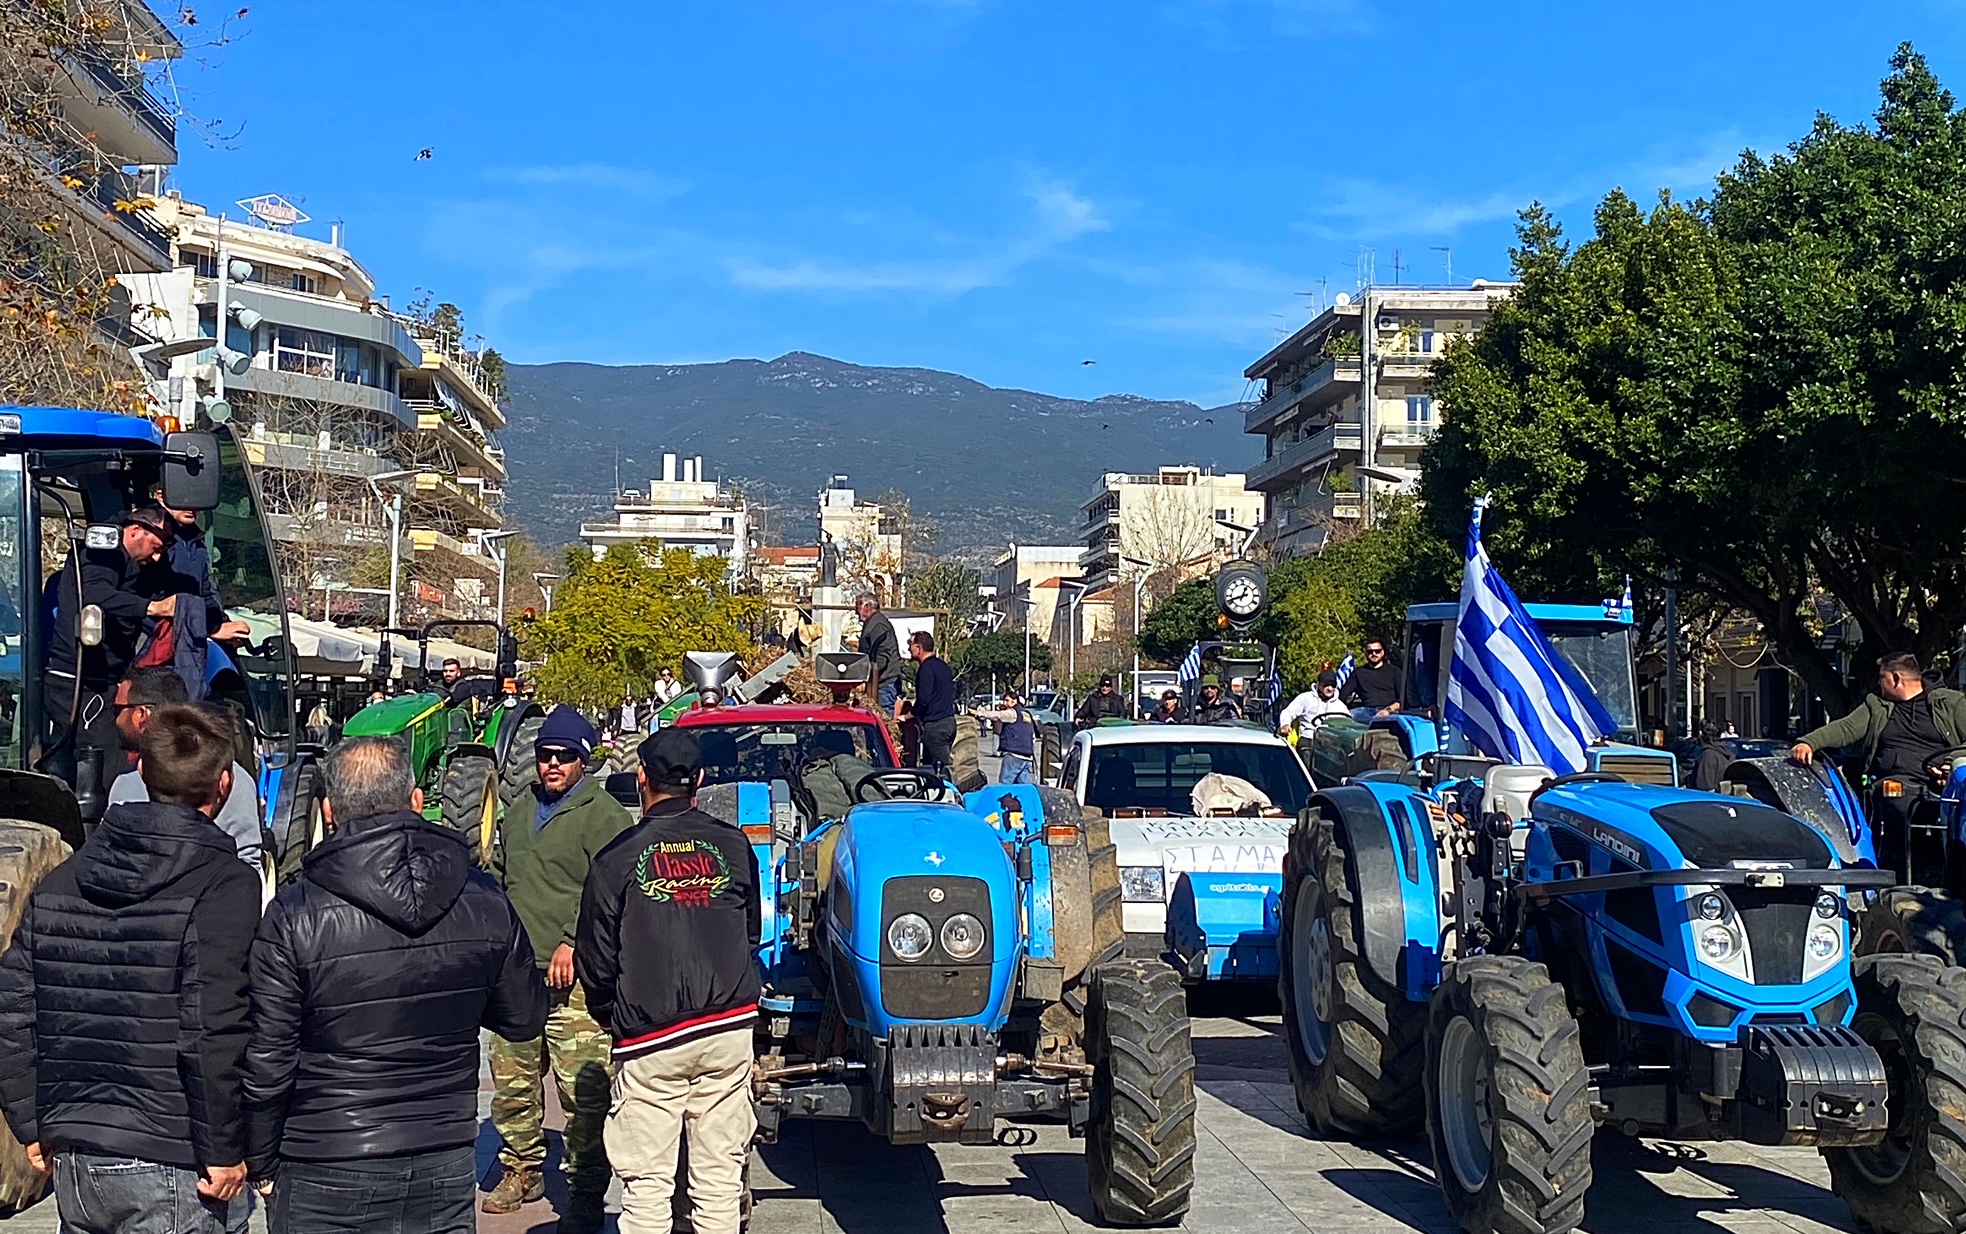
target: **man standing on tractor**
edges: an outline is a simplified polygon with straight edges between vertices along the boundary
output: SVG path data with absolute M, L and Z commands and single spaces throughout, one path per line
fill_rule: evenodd
M 596 780 L 585 776 L 585 765 L 599 738 L 594 726 L 570 706 L 561 705 L 547 715 L 534 744 L 539 783 L 507 809 L 501 823 L 500 874 L 545 975 L 551 1001 L 543 1038 L 517 1042 L 494 1037 L 489 1054 L 493 1081 L 492 1120 L 504 1142 L 499 1154 L 504 1173 L 481 1206 L 487 1213 L 509 1213 L 543 1196 L 546 1147 L 542 1085 L 550 1066 L 566 1121 L 563 1164 L 571 1196 L 559 1225 L 560 1234 L 595 1234 L 603 1228 L 605 1194 L 612 1174 L 602 1137 L 612 1081 L 607 1034 L 588 1012 L 586 992 L 575 976 L 573 946 L 582 890 L 595 856 L 635 820 Z
M 1308 738 L 1315 729 L 1320 715 L 1349 715 L 1349 709 L 1338 696 L 1337 677 L 1334 671 L 1327 670 L 1319 674 L 1313 690 L 1303 692 L 1286 705 L 1279 714 L 1277 722 L 1279 733 L 1294 741 Z
M 1897 776 L 1915 781 L 1937 775 L 1933 762 L 1947 750 L 1966 744 L 1966 694 L 1943 686 L 1927 687 L 1916 655 L 1901 652 L 1880 658 L 1877 691 L 1850 713 L 1803 735 L 1790 750 L 1795 760 L 1807 764 L 1818 749 L 1862 746 L 1862 773 L 1868 776 Z M 1876 793 L 1874 806 L 1880 867 L 1903 870 L 1910 809 L 1919 799 L 1913 795 L 1890 797 Z
M 1364 722 L 1399 711 L 1402 705 L 1399 669 L 1389 662 L 1385 640 L 1376 638 L 1368 641 L 1364 648 L 1366 663 L 1355 668 L 1340 697 L 1353 711 L 1354 716 Z
M 871 661 L 871 684 L 876 688 L 878 708 L 883 715 L 894 715 L 900 692 L 903 673 L 902 656 L 897 636 L 891 622 L 882 611 L 875 596 L 869 591 L 857 597 L 856 608 L 861 624 L 857 650 Z
M 206 627 L 210 641 L 231 641 L 250 637 L 250 627 L 246 622 L 231 619 L 226 612 L 213 578 L 211 553 L 196 511 L 179 510 L 163 505 L 160 500 L 157 505 L 175 521 L 174 535 L 168 549 L 168 561 L 176 572 L 196 582 L 206 609 Z
M 637 781 L 644 817 L 596 859 L 580 905 L 576 959 L 579 976 L 591 988 L 593 1011 L 612 1034 L 619 1100 L 606 1122 L 607 1146 L 625 1185 L 619 1225 L 622 1234 L 666 1234 L 671 1228 L 679 1145 L 687 1138 L 690 1218 L 696 1234 L 739 1234 L 744 1172 L 756 1126 L 750 1088 L 761 981 L 754 955 L 761 937 L 760 873 L 750 844 L 739 828 L 692 807 L 702 777 L 701 747 L 690 730 L 671 728 L 640 743 Z
M 1128 718 L 1130 709 L 1127 701 L 1116 692 L 1113 676 L 1107 675 L 1101 677 L 1095 691 L 1087 696 L 1075 715 L 1074 728 L 1081 730 L 1096 727 L 1101 720 L 1109 718 Z

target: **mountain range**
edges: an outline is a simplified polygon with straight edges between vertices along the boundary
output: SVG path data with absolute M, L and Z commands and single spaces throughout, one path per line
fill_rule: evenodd
M 507 518 L 548 545 L 575 541 L 582 521 L 611 521 L 615 488 L 645 487 L 665 451 L 704 456 L 706 472 L 739 486 L 761 512 L 765 543 L 811 542 L 818 493 L 834 474 L 844 474 L 865 499 L 891 489 L 907 494 L 915 514 L 938 528 L 934 552 L 977 560 L 1009 543 L 1076 542 L 1082 506 L 1107 471 L 1148 472 L 1160 465 L 1190 463 L 1225 471 L 1239 471 L 1261 458 L 1261 441 L 1241 433 L 1243 405 L 1203 408 L 1193 403 L 1115 394 L 1088 401 L 987 386 L 959 375 L 927 369 L 865 367 L 796 351 L 770 361 L 742 359 L 710 364 L 627 366 L 563 363 L 510 367 L 509 427 L 502 433 L 509 469 Z

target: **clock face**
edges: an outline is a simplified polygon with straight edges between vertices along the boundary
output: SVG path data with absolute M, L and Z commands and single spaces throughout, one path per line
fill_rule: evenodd
M 1250 568 L 1230 571 L 1222 580 L 1218 598 L 1222 609 L 1227 616 L 1238 621 L 1250 620 L 1260 613 L 1266 601 L 1266 587 L 1261 575 Z

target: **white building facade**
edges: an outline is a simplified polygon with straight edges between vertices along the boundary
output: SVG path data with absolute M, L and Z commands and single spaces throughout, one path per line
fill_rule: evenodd
M 729 562 L 729 578 L 742 577 L 750 567 L 753 535 L 752 516 L 744 497 L 707 472 L 704 457 L 664 453 L 661 477 L 651 480 L 645 490 L 626 490 L 616 499 L 614 523 L 582 523 L 581 538 L 598 558 L 615 544 L 652 544 L 664 549 L 683 549 L 701 556 L 717 556 Z

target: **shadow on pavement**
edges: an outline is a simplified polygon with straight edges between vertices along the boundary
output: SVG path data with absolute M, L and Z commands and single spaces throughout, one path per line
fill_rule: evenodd
M 1276 1017 L 1281 1013 L 1275 982 L 1210 982 L 1188 987 L 1189 1014 L 1193 1018 L 1229 1018 L 1241 1020 L 1270 1034 L 1281 1034 L 1281 1023 L 1256 1023 L 1252 1017 Z

